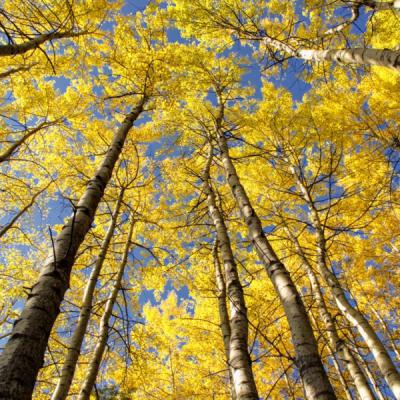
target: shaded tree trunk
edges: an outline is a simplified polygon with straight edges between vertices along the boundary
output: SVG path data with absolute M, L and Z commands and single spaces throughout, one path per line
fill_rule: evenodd
M 100 253 L 92 270 L 84 292 L 83 299 L 78 321 L 69 345 L 67 355 L 66 355 L 60 377 L 55 390 L 52 396 L 52 400 L 63 400 L 67 397 L 73 378 L 84 338 L 87 328 L 91 313 L 95 288 L 111 242 L 117 222 L 125 190 L 125 188 L 121 188 L 113 214 L 111 222 L 101 247 Z
M 106 301 L 105 309 L 100 322 L 99 337 L 91 360 L 78 397 L 78 400 L 88 400 L 93 389 L 101 363 L 108 338 L 109 332 L 109 323 L 113 308 L 117 298 L 120 289 L 123 276 L 128 259 L 129 253 L 131 246 L 131 242 L 135 221 L 133 217 L 132 218 L 123 255 L 110 297 Z
M 39 278 L 32 288 L 20 317 L 15 323 L 9 340 L 0 359 L 0 399 L 17 400 L 30 399 L 38 372 L 42 365 L 50 332 L 59 313 L 59 307 L 69 286 L 70 275 L 79 246 L 83 241 L 93 221 L 96 210 L 121 152 L 126 138 L 134 122 L 142 112 L 147 97 L 143 97 L 140 102 L 125 119 L 115 135 L 101 164 L 94 177 L 89 183 L 76 208 L 75 212 L 55 239 L 54 246 L 51 250 L 41 269 Z

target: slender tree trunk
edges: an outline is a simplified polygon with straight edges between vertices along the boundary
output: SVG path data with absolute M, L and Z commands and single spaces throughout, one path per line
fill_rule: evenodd
M 0 57 L 5 56 L 13 56 L 17 55 L 22 54 L 28 51 L 33 50 L 39 47 L 44 43 L 48 41 L 65 38 L 71 38 L 80 36 L 84 35 L 88 33 L 87 31 L 78 32 L 74 32 L 70 31 L 64 32 L 55 31 L 40 35 L 32 39 L 22 43 L 17 43 L 4 45 L 0 45 Z
M 341 360 L 347 368 L 352 379 L 355 387 L 361 399 L 366 400 L 374 400 L 375 398 L 368 384 L 368 382 L 356 360 L 348 347 L 345 343 L 339 336 L 333 319 L 327 308 L 318 279 L 296 236 L 285 225 L 285 230 L 294 246 L 303 263 L 310 281 L 312 290 L 315 297 L 320 316 L 325 326 L 330 348 L 339 355 Z
M 227 294 L 230 307 L 230 330 L 229 353 L 229 364 L 232 370 L 233 380 L 237 400 L 257 400 L 259 399 L 251 366 L 251 360 L 248 348 L 248 328 L 247 311 L 244 296 L 243 289 L 240 282 L 236 264 L 232 250 L 230 240 L 223 216 L 217 204 L 215 194 L 212 188 L 210 180 L 210 169 L 212 161 L 213 148 L 210 145 L 210 153 L 205 171 L 203 177 L 204 186 L 204 191 L 207 196 L 207 204 L 209 213 L 215 227 L 217 235 L 218 246 L 220 251 L 224 267 Z
M 32 288 L 20 317 L 15 323 L 11 336 L 0 358 L 0 399 L 17 400 L 30 399 L 38 372 L 42 365 L 49 336 L 54 323 L 59 313 L 60 304 L 69 285 L 70 275 L 78 249 L 90 227 L 93 221 L 97 207 L 103 195 L 106 186 L 111 177 L 115 165 L 123 147 L 126 137 L 134 122 L 142 112 L 146 99 L 144 96 L 138 106 L 127 116 L 115 135 L 101 164 L 94 177 L 89 183 L 77 206 L 76 211 L 55 239 L 54 246 L 51 250 L 41 269 L 38 280 Z
M 217 291 L 217 296 L 220 322 L 221 332 L 223 339 L 226 361 L 226 364 L 228 369 L 229 383 L 230 391 L 232 400 L 236 400 L 236 396 L 234 384 L 233 379 L 233 374 L 232 369 L 229 362 L 229 353 L 231 332 L 229 320 L 229 316 L 226 303 L 226 286 L 221 267 L 219 259 L 218 250 L 218 241 L 216 241 L 213 251 L 213 256 L 215 268 Z
M 296 353 L 296 363 L 304 383 L 306 395 L 309 400 L 337 399 L 322 364 L 318 351 L 317 345 L 310 322 L 303 303 L 289 273 L 272 248 L 263 231 L 260 219 L 253 208 L 245 190 L 241 183 L 229 154 L 228 144 L 222 129 L 222 122 L 224 115 L 224 105 L 220 98 L 220 109 L 216 121 L 217 138 L 221 154 L 221 159 L 227 178 L 228 183 L 248 229 L 248 235 L 274 286 L 279 296 L 291 329 L 292 339 Z
M 382 329 L 389 341 L 393 351 L 399 361 L 400 361 L 400 352 L 395 340 L 395 339 L 392 334 L 389 327 L 386 322 L 378 311 L 371 305 L 370 306 L 370 307 L 372 311 L 375 315 L 380 323 L 382 327 Z
M 329 349 L 331 353 L 332 361 L 333 364 L 337 372 L 342 387 L 348 400 L 353 400 L 350 389 L 345 379 L 339 364 L 338 359 L 337 359 L 333 349 L 329 347 Z
M 121 188 L 110 224 L 101 247 L 100 253 L 92 270 L 84 292 L 83 299 L 78 321 L 69 345 L 67 354 L 65 358 L 63 367 L 55 390 L 52 396 L 52 400 L 63 400 L 67 397 L 74 375 L 81 348 L 87 328 L 91 313 L 93 299 L 95 288 L 113 236 L 117 222 L 125 190 L 125 188 Z
M 396 398 L 400 400 L 400 376 L 392 360 L 378 336 L 365 317 L 360 311 L 351 305 L 339 281 L 335 275 L 329 268 L 326 263 L 327 256 L 326 243 L 324 228 L 320 220 L 318 211 L 307 189 L 292 169 L 292 173 L 294 173 L 303 196 L 309 206 L 311 223 L 316 231 L 317 239 L 317 264 L 319 272 L 328 286 L 331 290 L 339 310 L 350 323 L 357 328 L 374 357 L 381 372 Z
M 129 231 L 127 238 L 123 255 L 112 291 L 106 303 L 104 312 L 100 322 L 100 327 L 98 340 L 84 380 L 77 400 L 88 400 L 93 389 L 101 363 L 108 338 L 109 332 L 109 323 L 113 308 L 120 290 L 123 276 L 126 267 L 131 246 L 131 242 L 135 221 L 133 217 L 132 218 Z

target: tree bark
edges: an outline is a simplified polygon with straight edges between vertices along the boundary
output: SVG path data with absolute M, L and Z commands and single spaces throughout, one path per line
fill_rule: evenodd
M 9 340 L 0 359 L 0 399 L 17 400 L 30 399 L 38 372 L 42 365 L 50 332 L 59 313 L 59 307 L 69 286 L 70 275 L 78 249 L 90 227 L 93 221 L 96 210 L 121 152 L 126 138 L 134 122 L 142 112 L 147 97 L 143 97 L 140 102 L 125 119 L 115 135 L 101 164 L 94 177 L 89 183 L 76 208 L 75 212 L 55 239 L 54 244 L 40 272 L 39 278 L 32 288 L 20 317 L 15 323 Z
M 285 225 L 285 230 L 287 233 L 289 238 L 294 245 L 297 253 L 300 257 L 305 268 L 310 281 L 312 290 L 315 297 L 320 316 L 326 328 L 329 346 L 333 351 L 338 353 L 340 359 L 346 367 L 354 383 L 354 385 L 361 399 L 366 400 L 376 400 L 369 386 L 368 382 L 356 360 L 348 347 L 345 343 L 339 336 L 333 319 L 327 308 L 318 279 L 296 236 Z
M 243 289 L 240 282 L 236 264 L 232 250 L 230 240 L 223 216 L 217 204 L 215 195 L 210 182 L 210 171 L 213 155 L 213 147 L 210 145 L 210 153 L 203 176 L 203 184 L 204 192 L 207 196 L 207 201 L 208 211 L 216 230 L 218 246 L 221 254 L 224 268 L 227 295 L 230 308 L 230 317 L 229 321 L 230 329 L 229 352 L 229 366 L 231 367 L 236 397 L 239 400 L 259 400 L 251 365 L 251 358 L 248 349 L 248 327 L 247 310 L 244 297 Z
M 100 322 L 100 326 L 99 337 L 91 360 L 89 364 L 88 369 L 79 394 L 78 396 L 78 400 L 89 400 L 100 366 L 109 335 L 109 323 L 113 308 L 117 298 L 120 289 L 123 276 L 128 259 L 133 231 L 135 225 L 135 221 L 132 215 L 132 219 L 123 255 L 112 291 L 106 303 L 104 312 Z
M 248 228 L 248 235 L 273 284 L 283 306 L 291 329 L 292 339 L 296 353 L 296 363 L 305 386 L 306 397 L 310 400 L 324 400 L 337 399 L 322 364 L 318 351 L 317 345 L 310 322 L 303 303 L 289 273 L 272 248 L 263 231 L 260 219 L 256 213 L 238 176 L 234 165 L 230 157 L 228 145 L 222 129 L 222 121 L 224 117 L 224 103 L 219 98 L 219 114 L 216 119 L 216 127 L 217 139 L 221 154 L 221 159 L 226 175 L 228 183 L 244 220 Z
M 382 66 L 394 69 L 400 72 L 400 51 L 385 49 L 355 48 L 351 49 L 338 49 L 324 50 L 300 49 L 295 51 L 295 56 L 308 61 L 320 62 L 327 61 L 333 61 L 342 64 L 374 65 L 378 66 Z
M 27 40 L 26 42 L 14 44 L 0 45 L 0 57 L 5 56 L 12 56 L 22 54 L 30 50 L 34 50 L 44 43 L 52 40 L 66 38 L 71 38 L 81 36 L 89 33 L 85 31 L 79 32 L 71 32 L 73 31 L 61 32 L 56 31 L 43 34 L 38 36 L 33 39 Z
M 232 400 L 236 400 L 236 395 L 234 386 L 232 369 L 229 362 L 229 353 L 231 333 L 228 310 L 227 311 L 226 298 L 227 295 L 226 290 L 226 286 L 221 267 L 218 252 L 218 241 L 216 241 L 213 251 L 213 256 L 215 268 L 217 291 L 217 295 L 219 315 L 221 331 L 222 336 L 223 340 L 227 367 L 228 368 L 229 382 L 230 391 Z
M 125 188 L 121 188 L 112 217 L 111 222 L 101 247 L 100 253 L 92 270 L 84 292 L 83 299 L 78 321 L 69 345 L 67 355 L 66 355 L 60 377 L 55 390 L 52 396 L 52 400 L 63 400 L 67 397 L 74 375 L 81 348 L 87 328 L 91 313 L 94 293 L 98 278 L 105 260 L 115 229 L 125 191 Z
M 376 333 L 363 314 L 351 305 L 346 296 L 345 292 L 335 274 L 331 272 L 326 262 L 327 257 L 326 242 L 324 228 L 320 220 L 318 211 L 308 190 L 292 169 L 292 174 L 294 174 L 304 198 L 310 209 L 310 219 L 313 226 L 316 231 L 317 241 L 317 264 L 319 273 L 323 278 L 325 282 L 331 290 L 338 308 L 343 315 L 352 325 L 356 327 L 362 337 L 373 355 L 382 374 L 396 398 L 400 400 L 400 376 L 394 364 L 384 346 Z

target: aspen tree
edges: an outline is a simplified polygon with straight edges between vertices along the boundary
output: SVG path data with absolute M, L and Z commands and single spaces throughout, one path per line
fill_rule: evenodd
M 93 179 L 88 185 L 73 214 L 54 241 L 54 247 L 50 250 L 49 255 L 42 268 L 38 280 L 32 287 L 23 311 L 15 324 L 13 331 L 0 360 L 0 396 L 6 397 L 10 399 L 26 399 L 30 398 L 38 371 L 42 365 L 48 339 L 52 327 L 59 312 L 59 306 L 69 285 L 70 274 L 74 262 L 75 256 L 91 225 L 98 205 L 123 147 L 126 138 L 135 121 L 142 113 L 147 97 L 143 95 L 137 106 L 132 109 L 116 132 L 106 154 Z
M 368 382 L 356 360 L 344 340 L 340 338 L 333 319 L 327 308 L 318 279 L 308 258 L 305 254 L 297 238 L 285 223 L 283 222 L 285 230 L 290 240 L 294 245 L 297 254 L 301 259 L 309 278 L 314 296 L 315 296 L 318 309 L 321 318 L 325 325 L 330 347 L 332 348 L 334 352 L 337 352 L 349 372 L 359 396 L 363 399 L 374 400 L 375 397 L 369 387 Z
M 228 369 L 228 373 L 230 386 L 231 398 L 234 400 L 236 399 L 236 394 L 233 379 L 233 373 L 230 364 L 229 360 L 230 344 L 231 330 L 229 320 L 229 316 L 227 308 L 226 299 L 227 296 L 226 285 L 221 266 L 218 251 L 218 242 L 217 239 L 213 248 L 213 258 L 215 269 L 217 292 L 218 306 L 221 332 L 224 344 L 224 348 L 226 357 L 226 364 Z
M 109 323 L 116 300 L 121 287 L 122 280 L 128 260 L 129 252 L 132 245 L 131 241 L 136 220 L 132 214 L 130 217 L 131 218 L 129 230 L 127 237 L 123 254 L 113 286 L 112 290 L 106 302 L 104 312 L 101 319 L 100 324 L 99 336 L 97 342 L 93 355 L 89 363 L 86 375 L 83 382 L 78 398 L 80 400 L 84 400 L 89 399 L 97 376 L 106 346 L 109 333 Z
M 125 187 L 121 187 L 111 221 L 102 244 L 101 249 L 95 264 L 92 270 L 84 292 L 79 318 L 72 337 L 69 344 L 68 352 L 65 358 L 60 377 L 55 390 L 52 396 L 52 400 L 62 400 L 66 398 L 70 388 L 81 349 L 82 344 L 88 325 L 89 320 L 91 313 L 94 293 L 98 278 L 101 272 L 102 267 L 106 259 L 107 254 L 117 223 L 125 191 Z
M 221 155 L 221 159 L 227 180 L 242 216 L 248 228 L 248 235 L 273 284 L 279 296 L 291 329 L 292 339 L 296 353 L 296 363 L 304 384 L 306 396 L 312 399 L 336 399 L 334 392 L 323 368 L 310 322 L 298 292 L 290 277 L 289 273 L 272 248 L 263 231 L 260 219 L 256 213 L 238 176 L 234 165 L 230 157 L 228 145 L 223 126 L 225 102 L 221 89 L 217 86 L 215 90 L 218 101 L 218 113 L 215 119 L 215 133 Z
M 258 399 L 258 395 L 251 367 L 251 359 L 248 350 L 248 330 L 247 311 L 244 296 L 231 246 L 229 237 L 224 219 L 217 204 L 215 195 L 211 185 L 210 169 L 213 161 L 213 146 L 210 145 L 209 153 L 202 178 L 204 186 L 204 191 L 207 197 L 208 211 L 216 230 L 217 241 L 223 262 L 228 299 L 230 307 L 230 316 L 229 321 L 230 329 L 229 352 L 229 365 L 232 371 L 233 383 L 237 399 Z
M 385 379 L 396 398 L 400 399 L 400 376 L 390 356 L 376 333 L 373 329 L 368 321 L 360 311 L 351 305 L 337 277 L 332 273 L 327 264 L 327 256 L 326 241 L 323 222 L 321 221 L 318 210 L 308 188 L 304 184 L 296 172 L 293 166 L 289 169 L 293 175 L 305 201 L 309 208 L 310 212 L 309 214 L 312 225 L 316 231 L 317 249 L 317 262 L 318 270 L 325 282 L 331 290 L 337 305 L 339 309 L 346 319 L 357 329 L 372 353 Z

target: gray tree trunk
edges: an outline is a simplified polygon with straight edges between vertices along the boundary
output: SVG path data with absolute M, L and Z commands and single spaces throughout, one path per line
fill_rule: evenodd
M 37 374 L 42 365 L 50 332 L 59 313 L 59 307 L 69 286 L 70 275 L 78 249 L 90 227 L 93 221 L 95 213 L 122 149 L 126 138 L 134 122 L 142 112 L 146 99 L 145 96 L 125 119 L 115 135 L 101 164 L 94 177 L 89 183 L 77 206 L 75 214 L 68 221 L 54 241 L 54 247 L 50 250 L 48 258 L 44 262 L 38 279 L 32 288 L 20 317 L 15 323 L 9 340 L 0 359 L 0 399 L 15 400 L 25 400 L 31 398 Z
M 106 301 L 105 309 L 100 322 L 100 328 L 98 340 L 91 360 L 78 397 L 78 400 L 89 400 L 101 363 L 108 338 L 109 332 L 109 323 L 113 308 L 117 298 L 120 289 L 123 276 L 128 259 L 129 253 L 131 246 L 131 242 L 135 221 L 133 215 L 129 231 L 127 238 L 123 255 L 110 297 Z
M 63 400 L 67 397 L 74 375 L 81 348 L 87 328 L 91 313 L 95 288 L 111 242 L 117 222 L 125 190 L 125 188 L 121 188 L 112 217 L 111 222 L 101 247 L 100 253 L 92 270 L 84 292 L 83 299 L 78 321 L 69 345 L 67 355 L 66 355 L 60 377 L 55 390 L 52 396 L 52 400 Z

